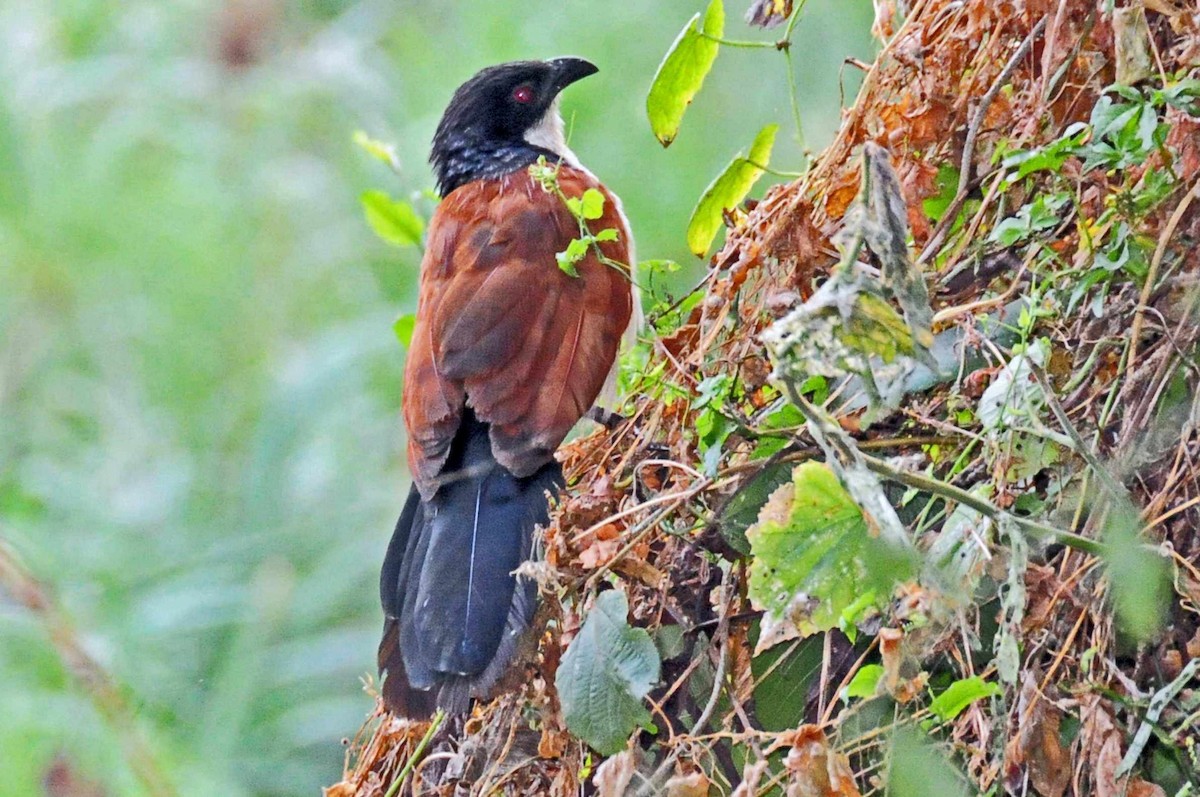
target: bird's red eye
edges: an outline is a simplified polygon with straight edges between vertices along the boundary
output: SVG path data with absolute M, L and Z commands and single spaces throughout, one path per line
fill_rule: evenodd
M 534 95 L 533 89 L 528 86 L 519 86 L 512 92 L 512 97 L 517 103 L 526 104 L 532 102 Z

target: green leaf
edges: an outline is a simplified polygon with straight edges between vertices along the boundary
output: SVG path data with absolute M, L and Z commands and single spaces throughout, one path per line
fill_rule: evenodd
M 391 199 L 385 192 L 374 190 L 362 193 L 361 200 L 368 223 L 381 239 L 396 246 L 419 246 L 424 228 L 424 221 L 408 202 Z
M 679 263 L 669 259 L 652 259 L 640 261 L 638 265 L 638 272 L 643 274 L 658 273 L 674 273 L 679 271 L 681 267 Z
M 399 160 L 395 152 L 394 146 L 371 137 L 362 130 L 356 130 L 352 138 L 353 142 L 369 155 L 384 163 L 394 170 L 399 172 Z
M 582 218 L 586 220 L 594 220 L 598 219 L 602 216 L 605 203 L 605 197 L 600 191 L 594 188 L 588 188 L 582 196 L 581 209 Z
M 931 744 L 927 736 L 907 728 L 899 727 L 893 734 L 890 746 L 886 793 L 892 797 L 926 797 L 931 794 L 940 797 L 966 797 L 971 794 L 963 777 L 954 767 L 948 755 L 941 752 Z
M 955 718 L 972 703 L 980 699 L 1002 694 L 1002 689 L 998 684 L 986 681 L 977 675 L 956 681 L 934 699 L 929 706 L 934 715 L 944 722 Z
M 401 315 L 393 324 L 393 330 L 400 343 L 406 348 L 410 346 L 415 324 L 415 314 L 410 314 Z
M 949 208 L 957 194 L 957 188 L 960 171 L 951 164 L 944 164 L 939 167 L 935 181 L 937 192 L 932 196 L 924 200 L 922 206 L 926 215 L 934 222 L 940 222 L 943 216 Z
M 619 236 L 618 230 L 615 228 L 606 228 L 596 233 L 591 237 L 594 242 L 607 242 L 617 240 Z
M 743 555 L 750 553 L 750 545 L 746 537 L 746 530 L 756 522 L 759 512 L 770 496 L 780 485 L 790 481 L 792 468 L 788 463 L 776 463 L 759 471 L 738 489 L 722 508 L 716 520 L 717 527 L 721 535 L 729 545 Z
M 718 39 L 724 35 L 724 14 L 722 0 L 711 0 L 699 27 L 700 15 L 696 14 L 690 19 L 673 44 L 657 70 L 647 97 L 647 111 L 652 131 L 665 148 L 676 138 L 685 111 L 701 87 L 719 51 Z
M 758 522 L 746 532 L 753 556 L 750 568 L 749 596 L 753 605 L 764 611 L 759 651 L 786 640 L 836 628 L 844 612 L 852 607 L 862 610 L 863 596 L 870 596 L 868 602 L 881 609 L 890 597 L 894 584 L 911 573 L 911 561 L 899 556 L 870 530 L 862 511 L 826 465 L 808 461 L 794 469 L 792 480 L 775 491 L 760 512 Z
M 861 667 L 844 691 L 845 698 L 871 698 L 876 695 L 878 684 L 884 672 L 882 665 L 874 664 Z
M 628 602 L 624 592 L 614 589 L 600 594 L 579 632 L 562 657 L 555 681 L 567 727 L 576 736 L 604 755 L 612 755 L 622 750 L 634 728 L 651 724 L 651 714 L 640 701 L 659 678 L 660 666 L 659 653 L 645 629 L 630 627 L 627 622 Z
M 569 242 L 567 249 L 556 254 L 556 259 L 560 269 L 571 276 L 578 277 L 579 275 L 575 265 L 577 263 L 585 257 L 588 250 L 588 242 L 582 239 L 574 239 Z
M 778 126 L 773 123 L 761 129 L 755 138 L 747 159 L 739 154 L 707 188 L 694 209 L 688 225 L 687 240 L 690 250 L 699 257 L 703 257 L 708 250 L 722 225 L 724 212 L 737 206 L 746 196 L 763 173 L 763 167 L 768 165 Z

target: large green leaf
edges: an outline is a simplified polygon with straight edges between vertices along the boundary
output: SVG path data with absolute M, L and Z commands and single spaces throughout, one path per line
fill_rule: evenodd
M 758 651 L 786 640 L 832 629 L 853 618 L 847 616 L 882 606 L 890 597 L 892 586 L 911 572 L 911 561 L 905 557 L 889 555 L 891 547 L 872 534 L 862 511 L 826 465 L 807 461 L 796 468 L 791 482 L 780 487 L 761 510 L 758 523 L 746 531 L 753 555 L 750 571 L 749 596 L 755 607 L 764 611 Z
M 384 191 L 372 190 L 362 193 L 361 200 L 367 221 L 378 236 L 388 243 L 399 246 L 419 246 L 425 223 L 409 203 L 391 199 Z
M 641 701 L 660 676 L 660 658 L 654 643 L 644 629 L 630 627 L 627 622 L 628 604 L 626 596 L 620 590 L 609 590 L 599 596 L 578 634 L 564 654 L 556 676 L 556 685 L 568 729 L 603 755 L 612 755 L 623 749 L 630 734 L 637 726 L 650 726 L 652 717 Z
M 760 510 L 774 491 L 782 484 L 791 480 L 791 466 L 786 463 L 778 463 L 766 467 L 748 480 L 738 489 L 719 512 L 716 522 L 719 532 L 726 542 L 739 553 L 744 555 L 750 553 L 750 546 L 746 536 L 746 530 L 756 522 Z
M 748 157 L 743 157 L 739 154 L 707 188 L 694 209 L 687 229 L 687 242 L 692 252 L 701 258 L 707 252 L 722 225 L 724 212 L 737 206 L 746 196 L 762 174 L 769 162 L 778 126 L 772 123 L 762 128 L 755 138 Z
M 653 133 L 664 147 L 669 146 L 675 138 L 687 107 L 698 92 L 716 57 L 720 46 L 716 40 L 722 37 L 724 28 L 724 14 L 722 0 L 711 0 L 701 23 L 699 13 L 693 16 L 678 36 L 659 67 L 647 96 L 647 112 Z

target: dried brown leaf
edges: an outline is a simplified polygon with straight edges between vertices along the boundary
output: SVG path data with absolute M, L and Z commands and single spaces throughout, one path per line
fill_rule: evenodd
M 700 771 L 695 771 L 688 774 L 677 774 L 667 781 L 665 788 L 667 797 L 707 797 L 710 785 L 708 778 Z
M 634 751 L 626 750 L 605 760 L 597 769 L 593 779 L 593 784 L 597 789 L 597 797 L 624 797 L 635 773 L 637 768 L 637 757 Z
M 1068 751 L 1062 746 L 1060 734 L 1062 714 L 1058 708 L 1044 698 L 1038 690 L 1037 681 L 1032 672 L 1026 671 L 1023 677 L 1018 709 L 1018 734 L 1015 747 L 1009 754 L 1013 762 L 1026 767 L 1031 782 L 1041 797 L 1061 797 L 1069 785 L 1072 768 Z
M 817 725 L 803 725 L 791 735 L 792 748 L 785 759 L 785 765 L 789 774 L 789 781 L 786 793 L 787 797 L 861 797 L 846 757 L 831 750 L 824 732 Z

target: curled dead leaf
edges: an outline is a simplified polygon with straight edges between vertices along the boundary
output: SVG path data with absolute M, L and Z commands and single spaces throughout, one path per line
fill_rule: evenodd
M 597 769 L 593 779 L 593 784 L 597 790 L 597 797 L 624 797 L 635 773 L 637 768 L 637 757 L 634 751 L 626 750 L 605 760 Z
M 790 738 L 792 747 L 785 759 L 785 765 L 789 774 L 789 781 L 786 793 L 787 797 L 861 797 L 846 757 L 831 750 L 824 732 L 817 725 L 804 725 L 795 731 Z

